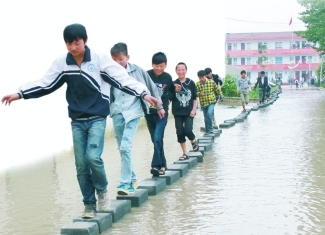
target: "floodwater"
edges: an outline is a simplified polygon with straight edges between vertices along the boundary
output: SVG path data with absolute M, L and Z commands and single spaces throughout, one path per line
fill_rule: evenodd
M 324 158 L 325 146 L 323 142 L 325 135 L 325 91 L 284 88 L 280 97 L 273 105 L 250 114 L 245 122 L 224 130 L 220 137 L 215 140 L 213 150 L 205 154 L 204 162 L 189 171 L 187 175 L 156 196 L 151 196 L 140 208 L 135 208 L 103 234 L 233 234 L 238 235 L 263 234 L 325 234 L 325 173 Z M 81 195 L 77 182 L 72 148 L 44 160 L 35 162 L 23 167 L 10 168 L 0 175 L 0 234 L 18 235 L 23 234 L 43 235 L 60 234 L 60 228 L 80 214 L 83 208 Z M 135 170 L 139 180 L 151 177 L 149 171 L 152 152 L 152 146 L 146 126 L 141 126 L 137 132 L 133 147 Z M 108 136 L 103 156 L 109 181 L 110 198 L 115 198 L 119 175 L 120 160 L 115 139 Z M 165 132 L 165 146 L 167 159 L 170 164 L 182 154 L 176 139 L 173 118 L 170 118 Z M 235 117 L 240 111 L 240 107 L 234 108 L 217 105 L 215 113 L 219 122 Z M 195 133 L 200 136 L 199 128 L 203 125 L 203 115 L 200 111 L 195 120 Z

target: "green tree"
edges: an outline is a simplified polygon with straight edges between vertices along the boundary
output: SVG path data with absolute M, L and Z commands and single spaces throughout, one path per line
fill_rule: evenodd
M 305 11 L 299 13 L 300 15 L 299 19 L 306 24 L 307 29 L 303 31 L 296 31 L 295 33 L 313 43 L 311 46 L 321 54 L 325 54 L 325 36 L 324 38 L 325 32 L 325 0 L 297 0 L 299 4 L 305 8 Z
M 322 65 L 322 77 L 325 77 L 325 70 L 324 72 L 325 68 L 325 61 L 323 58 Z M 321 68 L 321 64 L 320 64 L 317 69 L 316 72 L 316 76 L 319 77 L 321 70 L 320 72 Z
M 237 91 L 237 79 L 229 74 L 227 74 L 224 80 L 224 82 L 221 88 L 222 92 L 225 97 L 238 97 L 239 95 Z
M 266 45 L 260 45 L 258 49 L 258 52 L 260 55 L 257 60 L 256 63 L 260 65 L 263 68 L 267 67 L 266 66 L 266 62 L 267 64 L 266 59 L 267 59 L 265 55 L 266 53 Z

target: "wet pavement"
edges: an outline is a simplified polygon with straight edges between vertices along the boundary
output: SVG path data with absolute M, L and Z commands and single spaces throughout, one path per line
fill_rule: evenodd
M 272 105 L 251 113 L 245 121 L 223 131 L 220 137 L 215 139 L 213 150 L 205 153 L 204 162 L 191 169 L 188 174 L 155 196 L 151 196 L 141 207 L 135 208 L 103 234 L 252 234 L 325 234 L 324 222 L 325 218 L 324 184 L 325 170 L 324 164 L 325 110 L 325 92 L 311 89 L 292 89 L 285 87 L 279 99 Z M 81 194 L 77 183 L 72 149 L 58 153 L 50 158 L 23 167 L 10 169 L 0 176 L 0 234 L 59 234 L 61 226 L 72 221 L 83 210 Z M 152 153 L 152 144 L 146 127 L 142 125 L 137 132 L 133 147 L 135 170 L 140 181 L 151 177 L 149 172 Z M 119 178 L 120 160 L 115 139 L 111 137 L 106 140 L 103 157 L 109 181 L 110 198 L 115 198 Z M 181 154 L 181 149 L 177 143 L 173 118 L 171 117 L 166 128 L 165 145 L 167 161 L 172 164 Z M 214 109 L 218 122 L 236 117 L 241 111 L 240 107 L 235 108 L 219 105 Z M 199 136 L 204 134 L 199 131 L 203 123 L 203 115 L 200 111 L 195 119 L 195 132 Z

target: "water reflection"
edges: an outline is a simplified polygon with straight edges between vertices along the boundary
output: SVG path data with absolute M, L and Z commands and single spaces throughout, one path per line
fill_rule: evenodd
M 295 90 L 285 89 L 278 101 L 265 109 L 252 113 L 245 122 L 223 131 L 221 137 L 215 140 L 213 151 L 209 152 L 204 159 L 204 163 L 190 170 L 187 175 L 158 195 L 151 198 L 139 208 L 135 208 L 109 230 L 103 234 L 245 234 L 323 234 L 325 214 L 324 189 L 324 146 L 322 142 L 325 133 L 324 118 L 325 93 L 314 90 Z M 72 150 L 67 150 L 47 159 L 25 167 L 8 170 L 0 176 L 0 205 L 1 215 L 0 234 L 58 234 L 61 227 L 80 214 L 82 207 L 82 198 L 77 183 Z M 152 146 L 149 140 L 148 132 L 145 127 L 141 127 L 136 135 L 134 146 L 135 169 L 139 179 L 144 179 L 150 177 L 149 171 L 152 152 Z M 119 174 L 120 160 L 115 139 L 107 138 L 104 159 L 109 179 L 110 196 L 115 198 Z M 173 119 L 170 118 L 166 132 L 166 157 L 170 164 L 182 154 L 176 140 Z M 219 105 L 216 109 L 217 120 L 221 121 L 235 117 L 240 112 L 240 108 L 234 109 Z M 202 113 L 199 112 L 194 132 L 199 133 L 199 127 L 203 125 Z

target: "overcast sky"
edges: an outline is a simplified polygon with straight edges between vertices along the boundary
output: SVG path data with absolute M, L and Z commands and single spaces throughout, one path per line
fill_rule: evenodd
M 225 33 L 261 32 L 286 31 L 292 31 L 292 26 L 289 26 L 289 22 L 292 15 L 293 30 L 301 30 L 305 28 L 303 23 L 298 19 L 299 15 L 304 9 L 296 0 L 274 0 L 270 1 L 264 0 L 259 1 L 255 0 L 229 0 L 223 2 L 226 4 L 225 13 Z

